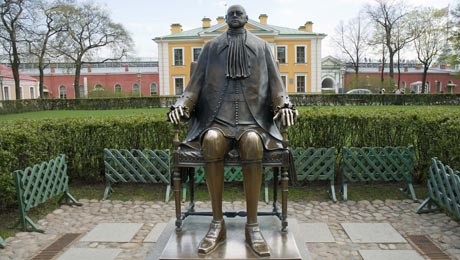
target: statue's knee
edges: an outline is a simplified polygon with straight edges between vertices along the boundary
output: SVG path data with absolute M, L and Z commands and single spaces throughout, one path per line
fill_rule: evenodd
M 202 142 L 202 154 L 204 159 L 207 160 L 214 160 L 223 159 L 225 155 L 227 148 L 227 142 L 224 136 L 220 131 L 211 129 L 207 131 L 203 137 Z
M 264 151 L 263 144 L 261 138 L 257 133 L 253 131 L 249 131 L 244 134 L 243 135 L 240 139 L 239 144 L 239 149 L 240 157 L 242 161 L 253 161 L 262 160 L 263 156 L 263 149 Z

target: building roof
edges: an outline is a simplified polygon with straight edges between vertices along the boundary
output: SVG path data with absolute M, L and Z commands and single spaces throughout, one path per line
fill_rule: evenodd
M 248 24 L 257 29 L 251 29 L 250 31 L 256 34 L 263 34 L 283 36 L 311 36 L 324 38 L 327 34 L 313 32 L 309 32 L 290 28 L 260 23 L 252 19 L 248 19 Z M 208 28 L 204 28 L 202 27 L 184 31 L 155 38 L 154 40 L 167 40 L 184 39 L 197 38 L 198 39 L 204 36 L 211 36 L 222 33 L 221 28 L 228 26 L 225 22 L 214 25 Z
M 11 67 L 6 66 L 2 64 L 0 64 L 0 75 L 2 76 L 3 80 L 14 80 L 14 79 Z M 38 81 L 34 78 L 30 76 L 19 73 L 21 74 L 19 74 L 21 82 L 22 81 L 30 81 L 35 82 Z

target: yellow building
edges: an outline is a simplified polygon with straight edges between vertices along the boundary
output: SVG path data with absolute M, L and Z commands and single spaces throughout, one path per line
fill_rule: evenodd
M 267 24 L 268 15 L 263 14 L 259 15 L 259 22 L 249 19 L 246 28 L 259 37 L 267 41 L 272 47 L 273 52 L 279 63 L 280 72 L 289 93 L 321 93 L 321 40 L 327 35 L 320 33 L 314 33 L 312 29 L 313 23 L 309 21 L 298 29 L 294 29 Z M 155 38 L 154 41 L 158 44 L 160 89 L 161 95 L 180 95 L 190 78 L 190 64 L 197 59 L 204 43 L 212 39 L 228 29 L 223 17 L 218 17 L 216 25 L 211 25 L 211 18 L 202 18 L 202 27 L 183 32 L 181 24 L 171 24 L 171 35 Z

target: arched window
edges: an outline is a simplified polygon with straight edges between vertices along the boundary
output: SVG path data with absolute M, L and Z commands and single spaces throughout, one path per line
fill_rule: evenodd
M 139 86 L 136 82 L 134 85 L 133 83 L 132 92 L 134 94 L 139 94 Z
M 64 99 L 68 98 L 67 97 L 67 90 L 65 86 L 61 85 L 59 88 L 59 98 Z
M 114 87 L 115 94 L 116 93 L 121 93 L 121 85 L 120 84 L 116 84 Z
M 94 90 L 99 91 L 103 91 L 104 89 L 102 85 L 100 84 L 96 84 L 94 88 Z
M 157 87 L 156 83 L 152 83 L 150 87 L 150 95 L 153 96 L 158 94 L 157 91 Z

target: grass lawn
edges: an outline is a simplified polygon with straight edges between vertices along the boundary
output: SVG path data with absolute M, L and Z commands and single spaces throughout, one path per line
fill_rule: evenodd
M 167 108 L 155 108 L 153 109 L 130 109 L 108 110 L 57 110 L 33 112 L 14 114 L 0 115 L 0 121 L 11 120 L 37 119 L 56 118 L 94 117 L 118 117 L 129 116 L 139 114 L 147 114 L 165 116 L 169 109 Z M 365 112 L 363 113 L 369 112 L 388 111 L 392 112 L 405 111 L 410 111 L 424 113 L 428 108 L 430 111 L 442 113 L 445 111 L 460 113 L 460 106 L 342 106 L 338 107 L 326 106 L 314 106 L 310 107 L 298 107 L 299 111 L 315 110 L 319 110 L 323 109 L 328 110 L 339 109 L 342 111 L 354 111 L 359 110 Z
M 390 199 L 395 200 L 407 199 L 409 198 L 399 191 L 400 184 L 384 183 L 382 184 L 349 184 L 348 189 L 348 196 L 349 200 L 385 200 Z M 130 200 L 151 201 L 165 201 L 166 186 L 157 184 L 123 184 L 121 185 L 114 185 L 114 193 L 108 199 L 126 201 Z M 327 193 L 327 185 L 317 184 L 313 184 L 299 187 L 290 187 L 288 196 L 290 201 L 329 201 Z M 86 184 L 72 183 L 70 186 L 72 195 L 78 199 L 101 199 L 105 188 L 104 184 Z M 6 238 L 14 235 L 21 230 L 11 228 L 19 218 L 19 214 L 17 208 L 0 212 L 0 236 Z M 31 210 L 27 214 L 36 222 L 59 207 L 55 198 Z M 244 194 L 242 184 L 225 184 L 224 201 L 244 200 Z M 198 201 L 207 201 L 209 198 L 206 185 L 202 184 L 197 186 L 194 198 Z M 427 194 L 427 190 L 426 185 L 413 185 L 418 199 L 424 199 Z M 336 186 L 336 191 L 340 204 L 339 186 Z M 174 198 L 172 198 L 169 203 L 174 204 Z M 261 193 L 261 201 L 264 195 Z M 270 189 L 270 199 L 272 194 Z M 261 206 L 265 202 L 260 202 Z
M 36 119 L 57 118 L 64 118 L 87 117 L 117 117 L 130 116 L 138 114 L 147 114 L 160 115 L 165 116 L 169 108 L 156 108 L 154 109 L 128 109 L 106 110 L 54 110 L 14 114 L 0 115 L 0 121 L 11 120 Z

